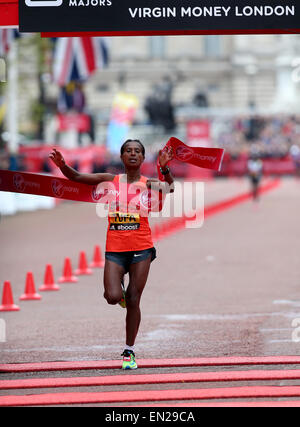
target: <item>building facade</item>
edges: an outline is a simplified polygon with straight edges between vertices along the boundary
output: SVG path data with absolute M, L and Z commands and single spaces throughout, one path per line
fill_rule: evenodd
M 267 110 L 272 108 L 281 101 L 289 108 L 296 107 L 298 84 L 293 79 L 299 66 L 296 60 L 300 58 L 300 35 L 234 35 L 222 36 L 166 36 L 144 37 L 116 37 L 110 39 L 111 62 L 108 69 L 96 73 L 87 86 L 87 92 L 91 107 L 109 108 L 111 101 L 111 96 L 120 89 L 135 94 L 143 104 L 153 87 L 167 78 L 173 85 L 172 99 L 176 105 L 192 104 L 197 94 L 203 94 L 210 108 L 225 108 L 244 109 L 250 106 Z
M 108 122 L 114 96 L 121 91 L 135 95 L 140 100 L 136 118 L 138 123 L 146 123 L 148 118 L 144 105 L 155 89 L 159 91 L 162 84 L 169 85 L 173 106 L 184 109 L 189 114 L 190 109 L 199 111 L 199 105 L 218 111 L 230 111 L 238 113 L 248 109 L 267 112 L 280 111 L 296 112 L 299 108 L 300 66 L 300 35 L 278 35 L 183 36 L 127 37 L 112 37 L 108 40 L 109 44 L 110 60 L 108 68 L 96 72 L 84 86 L 89 114 L 96 116 L 96 122 L 104 125 Z M 20 42 L 19 53 L 19 95 L 18 99 L 19 109 L 19 127 L 21 132 L 30 132 L 32 120 L 32 105 L 38 97 L 39 90 L 37 82 L 37 62 L 36 51 L 27 39 Z M 46 97 L 55 105 L 59 91 L 58 87 L 52 83 L 49 77 L 45 76 L 46 81 Z

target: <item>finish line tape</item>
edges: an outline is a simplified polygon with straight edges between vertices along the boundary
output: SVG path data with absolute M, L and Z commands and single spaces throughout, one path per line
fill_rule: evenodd
M 28 194 L 52 197 L 69 200 L 94 203 L 99 202 L 102 196 L 97 193 L 97 186 L 92 186 L 74 182 L 64 178 L 60 178 L 52 176 L 22 172 L 9 171 L 5 170 L 0 170 L 0 191 Z
M 223 159 L 225 150 L 221 148 L 201 147 L 192 147 L 187 145 L 180 140 L 174 137 L 171 137 L 165 146 L 162 151 L 172 148 L 174 155 L 174 159 L 186 163 L 199 167 L 216 171 L 220 171 L 221 169 Z M 157 158 L 157 170 L 160 181 L 166 180 L 160 171 L 160 164 Z
M 46 175 L 23 172 L 0 170 L 0 191 L 46 196 L 75 201 L 95 203 L 110 203 L 109 195 L 117 196 L 114 193 L 116 189 L 112 182 L 106 182 L 99 185 L 90 185 L 79 183 L 63 178 Z M 174 151 L 174 157 L 181 162 L 186 162 L 202 168 L 216 170 L 220 170 L 225 149 L 197 147 L 189 147 L 176 138 L 171 137 L 165 147 L 164 150 L 168 147 L 172 147 Z M 139 198 L 140 210 L 154 211 L 161 210 L 162 206 L 162 201 L 161 197 L 157 191 L 145 187 L 141 193 Z M 165 180 L 158 167 L 158 176 L 161 181 Z M 138 194 L 134 191 L 129 191 L 127 195 L 131 194 L 136 197 Z
M 60 178 L 52 176 L 32 173 L 0 170 L 0 191 L 45 196 L 74 201 L 109 204 L 113 202 L 128 200 L 130 213 L 132 209 L 143 215 L 147 215 L 148 212 L 160 211 L 165 197 L 157 191 L 147 188 L 146 184 L 134 183 L 124 187 L 118 187 L 112 181 L 108 182 L 103 182 L 97 185 L 89 185 L 75 182 L 65 178 Z

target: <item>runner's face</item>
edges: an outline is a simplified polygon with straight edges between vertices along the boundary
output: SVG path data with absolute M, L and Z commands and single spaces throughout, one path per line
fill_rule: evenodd
M 131 141 L 126 144 L 123 154 L 122 153 L 121 158 L 126 168 L 139 168 L 143 162 L 144 160 L 144 156 L 142 152 L 142 148 L 140 144 L 139 143 L 134 141 Z

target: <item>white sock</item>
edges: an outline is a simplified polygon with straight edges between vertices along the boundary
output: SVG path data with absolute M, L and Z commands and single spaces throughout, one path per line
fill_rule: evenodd
M 134 352 L 134 346 L 129 346 L 126 344 L 125 346 L 125 350 L 129 350 L 133 352 Z

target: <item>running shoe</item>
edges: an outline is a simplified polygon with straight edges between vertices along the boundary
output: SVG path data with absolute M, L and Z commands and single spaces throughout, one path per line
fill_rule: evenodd
M 123 278 L 121 282 L 122 292 L 123 296 L 122 297 L 120 301 L 119 300 L 119 304 L 122 308 L 126 308 L 126 292 L 124 283 L 124 279 Z
M 124 351 L 121 356 L 123 356 L 123 360 L 122 369 L 126 370 L 130 370 L 137 369 L 137 364 L 135 360 L 135 355 L 133 351 L 129 350 L 124 350 Z

